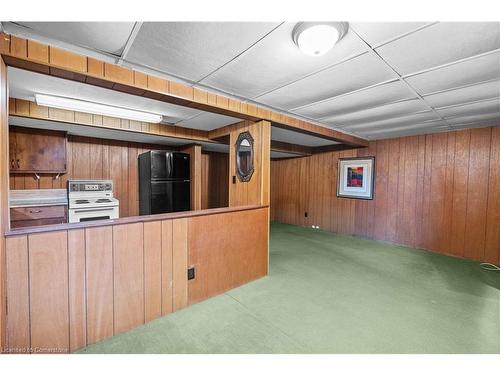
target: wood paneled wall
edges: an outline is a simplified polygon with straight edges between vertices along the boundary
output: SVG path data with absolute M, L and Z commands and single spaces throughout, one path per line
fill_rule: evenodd
M 5 346 L 5 340 L 6 326 L 5 322 L 6 302 L 6 288 L 5 281 L 6 277 L 5 260 L 5 241 L 4 234 L 9 226 L 8 211 L 8 184 L 9 166 L 8 162 L 9 158 L 8 141 L 8 97 L 7 70 L 3 61 L 0 57 L 0 354 Z
M 180 151 L 190 154 L 190 179 L 191 181 L 190 188 L 191 210 L 198 210 L 202 209 L 202 191 L 201 193 L 202 185 L 202 146 L 198 144 L 194 144 L 189 146 L 180 148 Z
M 55 175 L 41 175 L 40 181 L 32 174 L 10 174 L 10 189 L 23 189 L 66 188 L 66 181 L 70 179 L 112 179 L 114 184 L 114 195 L 120 202 L 120 217 L 135 216 L 139 214 L 139 204 L 138 167 L 137 158 L 139 154 L 152 150 L 170 149 L 168 147 L 130 142 L 109 140 L 76 136 L 69 136 L 67 146 L 67 172 L 55 180 Z
M 231 126 L 229 134 L 230 138 L 229 145 L 229 206 L 256 205 L 269 205 L 269 199 L 270 148 L 271 124 L 267 121 L 253 122 L 249 121 L 245 121 Z M 254 140 L 254 172 L 251 179 L 246 182 L 241 182 L 236 174 L 236 164 L 235 145 L 239 134 L 247 130 L 252 136 Z M 235 183 L 233 183 L 233 176 L 235 176 Z
M 7 351 L 13 353 L 39 352 L 62 353 L 70 352 L 132 328 L 267 274 L 268 252 L 268 207 L 164 220 L 142 222 L 14 236 L 7 238 L 7 283 L 8 289 L 7 322 L 8 328 Z M 187 269 L 191 266 L 196 267 L 196 279 L 187 282 Z
M 366 148 L 355 151 L 335 152 L 316 155 L 306 158 L 271 161 L 271 215 L 274 220 L 300 225 L 318 225 L 323 229 L 338 233 L 352 234 L 476 260 L 500 263 L 500 127 L 483 128 L 374 141 Z M 336 174 L 338 157 L 355 155 L 360 156 L 376 156 L 375 198 L 371 201 L 336 198 Z M 307 210 L 308 218 L 303 216 Z
M 137 156 L 142 153 L 150 150 L 171 149 L 168 147 L 159 145 L 101 139 L 77 136 L 69 136 L 67 146 L 67 173 L 62 175 L 57 180 L 53 174 L 41 175 L 38 181 L 33 174 L 10 174 L 10 189 L 40 189 L 65 188 L 67 179 L 113 179 L 115 196 L 120 202 L 120 217 L 137 216 L 139 211 Z M 193 209 L 228 207 L 228 154 L 216 153 L 201 154 L 201 145 L 193 145 L 183 150 L 191 154 L 192 174 L 191 178 L 193 182 L 191 192 Z
M 228 206 L 228 194 L 229 158 L 229 154 L 214 152 L 205 152 L 201 154 L 202 160 L 202 172 L 201 201 L 202 209 L 225 207 Z
M 189 304 L 198 302 L 266 275 L 268 271 L 268 245 L 269 239 L 268 208 L 261 208 L 255 210 L 247 211 L 244 215 L 239 211 L 209 216 L 201 216 L 190 218 L 188 226 L 189 236 L 188 244 L 189 252 L 188 262 L 190 267 L 195 267 L 196 278 L 188 282 Z

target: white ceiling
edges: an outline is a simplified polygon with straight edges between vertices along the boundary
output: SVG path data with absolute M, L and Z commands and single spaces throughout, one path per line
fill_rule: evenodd
M 92 54 L 101 53 L 104 58 L 114 57 L 125 65 L 177 79 L 196 86 L 205 87 L 257 103 L 366 138 L 375 139 L 479 126 L 500 124 L 500 108 L 497 100 L 500 96 L 500 22 L 413 22 L 351 23 L 348 33 L 331 51 L 319 58 L 303 55 L 292 42 L 291 34 L 295 23 L 222 23 L 171 22 L 117 23 L 37 23 L 2 23 L 6 31 L 74 48 L 80 52 L 85 47 Z M 199 123 L 201 119 L 194 117 L 191 124 Z

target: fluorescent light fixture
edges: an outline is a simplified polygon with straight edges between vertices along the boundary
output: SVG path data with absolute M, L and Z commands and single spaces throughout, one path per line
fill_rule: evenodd
M 321 56 L 328 52 L 346 33 L 348 29 L 348 22 L 327 22 L 323 23 L 319 22 L 300 22 L 295 27 L 292 33 L 292 37 L 295 43 L 304 54 L 312 56 Z
M 61 109 L 70 110 L 114 117 L 153 123 L 160 123 L 162 120 L 162 115 L 139 111 L 87 101 L 77 99 L 41 94 L 35 94 L 36 103 L 39 105 L 57 108 Z

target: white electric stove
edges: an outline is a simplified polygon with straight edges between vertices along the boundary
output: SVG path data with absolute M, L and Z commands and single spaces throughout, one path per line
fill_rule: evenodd
M 113 197 L 113 184 L 111 180 L 70 180 L 68 183 L 68 218 L 70 223 L 109 219 L 114 219 L 119 217 L 119 201 Z

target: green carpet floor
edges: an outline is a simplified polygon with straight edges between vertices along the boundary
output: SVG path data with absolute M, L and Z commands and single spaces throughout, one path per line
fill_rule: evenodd
M 500 353 L 500 274 L 481 270 L 478 263 L 383 243 L 277 223 L 272 223 L 271 228 L 270 272 L 269 276 L 210 299 L 83 349 L 81 353 Z

